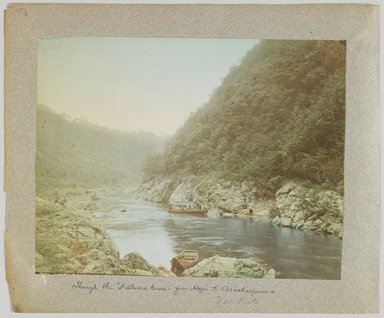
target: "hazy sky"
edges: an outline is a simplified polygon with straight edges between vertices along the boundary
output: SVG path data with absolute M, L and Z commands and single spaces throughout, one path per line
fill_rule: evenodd
M 230 67 L 239 63 L 246 52 L 256 44 L 258 40 L 171 39 L 157 38 L 76 37 L 78 38 L 40 39 L 38 43 L 38 103 L 46 105 L 58 113 L 65 113 L 74 118 L 82 118 L 99 125 L 126 130 L 146 130 L 158 133 L 173 134 L 191 113 L 208 101 L 210 95 L 229 71 Z

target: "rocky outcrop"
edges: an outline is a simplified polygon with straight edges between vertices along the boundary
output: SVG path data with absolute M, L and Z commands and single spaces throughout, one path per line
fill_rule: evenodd
M 36 247 L 35 268 L 36 272 L 51 273 L 77 273 L 100 274 L 141 275 L 174 276 L 172 272 L 164 268 L 157 268 L 149 264 L 143 257 L 136 253 L 131 253 L 120 259 L 119 252 L 109 236 L 104 229 L 94 218 L 89 208 L 97 205 L 102 196 L 93 191 L 76 191 L 58 192 L 48 193 L 45 198 L 36 197 Z
M 300 228 L 312 230 L 319 232 L 325 232 L 335 234 L 342 238 L 343 232 L 343 198 L 338 193 L 329 190 L 317 192 L 313 189 L 307 188 L 291 182 L 283 186 L 276 194 L 276 200 L 275 205 L 272 210 L 273 219 L 273 223 L 285 227 Z
M 177 201 L 193 201 L 203 209 L 207 210 L 207 216 L 212 217 L 226 216 L 251 217 L 261 220 L 271 220 L 274 224 L 285 227 L 290 227 L 298 229 L 305 229 L 338 235 L 341 239 L 343 235 L 343 197 L 333 190 L 317 191 L 312 188 L 307 188 L 292 182 L 288 182 L 276 192 L 276 201 L 261 200 L 257 196 L 258 190 L 251 182 L 232 182 L 203 177 L 190 176 L 179 181 L 168 179 L 157 178 L 143 184 L 136 192 L 148 200 L 158 202 L 169 203 Z
M 43 272 L 74 273 L 107 273 L 112 271 L 116 259 L 119 259 L 119 253 L 106 233 L 101 226 L 95 220 L 89 211 L 82 209 L 74 209 L 70 208 L 65 204 L 71 205 L 69 198 L 64 201 L 67 196 L 61 195 L 60 200 L 55 203 L 51 201 L 37 197 L 36 200 L 36 272 Z
M 121 259 L 117 261 L 114 272 L 114 274 L 124 274 L 146 276 L 177 276 L 169 270 L 163 267 L 158 268 L 149 264 L 138 252 L 134 252 L 125 256 Z
M 100 199 L 101 200 L 105 198 L 99 191 L 93 190 L 55 190 L 53 191 L 44 193 L 43 195 L 46 200 L 57 205 L 62 208 L 78 209 L 83 210 L 94 210 L 98 208 Z
M 155 202 L 168 202 L 169 199 L 175 187 L 175 182 L 170 179 L 154 179 L 150 181 L 141 185 L 137 191 L 138 193 L 142 194 L 145 199 Z
M 275 273 L 274 269 L 268 269 L 258 263 L 251 260 L 245 259 L 240 259 L 228 257 L 222 257 L 217 255 L 212 257 L 205 259 L 194 266 L 183 272 L 184 276 L 199 277 L 216 277 L 229 278 L 233 277 L 242 278 L 275 278 Z
M 136 192 L 148 200 L 156 202 L 170 203 L 177 201 L 192 201 L 203 209 L 208 210 L 207 216 L 215 217 L 229 213 L 232 216 L 236 214 L 243 215 L 242 211 L 246 208 L 248 215 L 254 216 L 265 216 L 271 204 L 270 202 L 265 202 L 261 209 L 261 202 L 257 200 L 256 195 L 257 190 L 250 182 L 232 182 L 210 178 L 191 176 L 178 181 L 169 179 L 156 178 L 140 186 Z M 256 212 L 249 215 L 249 209 Z M 260 211 L 260 214 L 255 213 Z

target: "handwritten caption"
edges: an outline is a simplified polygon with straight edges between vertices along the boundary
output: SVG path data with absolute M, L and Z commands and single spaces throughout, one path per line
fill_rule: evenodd
M 191 294 L 197 294 L 211 296 L 217 304 L 228 305 L 253 305 L 258 304 L 261 295 L 274 295 L 278 292 L 272 289 L 256 289 L 256 288 L 232 286 L 227 284 L 221 285 L 214 284 L 210 286 L 193 284 L 190 286 L 183 286 L 179 285 L 170 287 L 168 286 L 152 284 L 144 285 L 140 285 L 127 281 L 123 281 L 113 282 L 107 281 L 100 283 L 85 283 L 79 280 L 71 285 L 71 289 L 74 290 L 90 294 L 101 292 L 149 292 L 159 294 L 168 295 L 174 297 L 179 297 Z

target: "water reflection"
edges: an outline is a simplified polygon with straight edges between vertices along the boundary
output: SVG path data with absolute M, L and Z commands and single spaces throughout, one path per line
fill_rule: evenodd
M 186 249 L 198 249 L 200 259 L 216 255 L 246 258 L 250 258 L 256 261 L 267 264 L 276 269 L 278 278 L 340 279 L 342 241 L 335 237 L 287 228 L 277 227 L 266 221 L 256 221 L 251 218 L 213 218 L 176 214 L 169 214 L 164 206 L 142 200 L 129 195 L 116 193 L 105 200 L 102 210 L 97 211 L 96 215 L 104 225 L 122 255 L 136 250 L 152 264 L 169 267 L 169 262 L 172 257 Z

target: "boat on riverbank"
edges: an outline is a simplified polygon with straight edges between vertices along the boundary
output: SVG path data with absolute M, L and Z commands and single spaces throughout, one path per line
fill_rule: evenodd
M 171 259 L 171 271 L 177 275 L 181 275 L 185 270 L 190 268 L 194 266 L 198 263 L 198 251 L 196 250 L 184 250 L 184 251 Z
M 168 209 L 168 212 L 175 213 L 191 213 L 202 214 L 207 213 L 207 210 L 199 208 L 194 202 L 186 201 L 177 201 L 171 203 Z

